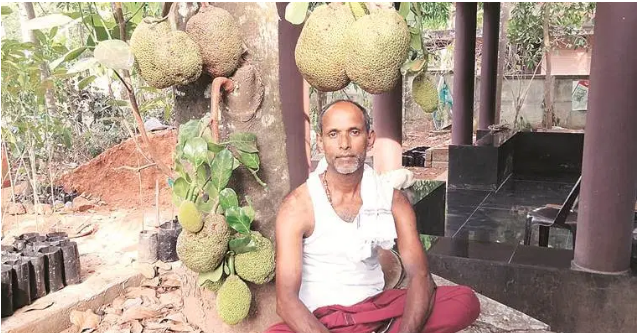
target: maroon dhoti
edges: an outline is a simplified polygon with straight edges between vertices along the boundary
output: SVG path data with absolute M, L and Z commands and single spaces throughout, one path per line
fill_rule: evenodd
M 399 330 L 405 305 L 407 289 L 389 289 L 352 306 L 343 306 L 335 305 L 318 308 L 312 313 L 333 333 L 370 333 L 386 326 L 387 322 L 393 319 L 391 327 L 388 333 L 395 333 Z M 463 286 L 439 286 L 436 291 L 433 309 L 423 329 L 422 333 L 430 333 L 457 332 L 467 327 L 476 320 L 480 312 L 480 304 L 475 294 L 470 288 Z M 295 333 L 284 323 L 278 323 L 267 329 L 265 333 Z

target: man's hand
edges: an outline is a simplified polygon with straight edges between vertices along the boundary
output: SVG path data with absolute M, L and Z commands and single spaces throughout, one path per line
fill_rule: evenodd
M 303 240 L 304 234 L 313 229 L 311 224 L 313 213 L 312 205 L 308 194 L 306 199 L 307 187 L 300 187 L 285 198 L 278 213 L 276 223 L 276 275 L 277 313 L 294 332 L 301 333 L 330 333 L 298 298 L 301 281 Z
M 408 290 L 405 307 L 399 332 L 404 333 L 414 333 L 421 332 L 430 314 L 433 303 L 434 285 L 430 277 L 427 260 L 416 226 L 416 221 L 415 214 L 411 205 L 405 196 L 399 191 L 395 190 L 393 198 L 392 212 L 395 220 L 398 240 L 398 248 L 408 280 Z

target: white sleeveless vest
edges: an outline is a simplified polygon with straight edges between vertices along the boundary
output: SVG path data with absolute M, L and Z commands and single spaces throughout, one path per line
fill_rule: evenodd
M 367 242 L 360 242 L 362 232 L 359 226 L 364 222 L 366 214 L 370 215 L 369 210 L 362 208 L 356 219 L 350 223 L 343 221 L 337 214 L 329 202 L 324 188 L 319 177 L 320 170 L 311 173 L 307 181 L 309 193 L 313 204 L 314 216 L 314 230 L 311 236 L 303 240 L 302 280 L 299 292 L 299 298 L 311 312 L 322 306 L 335 305 L 347 306 L 355 304 L 382 291 L 384 287 L 384 276 L 378 260 L 376 248 L 379 244 Z M 366 167 L 360 192 L 376 185 L 368 182 L 376 179 L 373 169 Z M 388 230 L 385 226 L 382 232 L 390 241 L 392 246 L 395 233 L 393 218 L 390 214 L 391 221 L 387 221 L 384 215 L 385 225 L 391 223 Z M 379 228 L 374 227 L 365 232 L 378 232 Z M 365 206 L 365 195 L 361 194 L 363 198 L 363 206 Z M 374 220 L 367 225 L 374 225 Z M 391 200 L 388 207 L 391 211 Z M 368 202 L 375 201 L 371 198 Z M 379 215 L 374 211 L 375 216 Z

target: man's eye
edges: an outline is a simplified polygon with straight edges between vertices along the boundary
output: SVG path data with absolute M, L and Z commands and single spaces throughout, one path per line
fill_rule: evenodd
M 327 135 L 329 135 L 329 137 L 334 138 L 336 137 L 336 133 L 335 132 L 331 132 Z
M 359 135 L 360 133 L 360 131 L 358 130 L 353 130 L 350 132 L 354 135 Z

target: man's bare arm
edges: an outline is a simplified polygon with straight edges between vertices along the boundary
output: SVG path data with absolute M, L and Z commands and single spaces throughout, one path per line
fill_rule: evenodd
M 398 248 L 408 280 L 407 290 L 408 290 L 401 326 L 399 330 L 400 333 L 414 333 L 421 332 L 426 322 L 431 311 L 430 305 L 434 289 L 433 281 L 429 279 L 430 275 L 426 256 L 417 230 L 415 214 L 411 205 L 406 197 L 400 191 L 394 190 L 392 211 L 395 219 L 397 231 L 398 241 Z
M 284 199 L 277 216 L 276 225 L 276 279 L 277 313 L 292 330 L 297 333 L 330 333 L 299 299 L 298 295 L 301 283 L 302 265 L 302 246 L 303 237 L 308 225 L 308 215 L 307 204 L 298 198 L 297 190 Z

